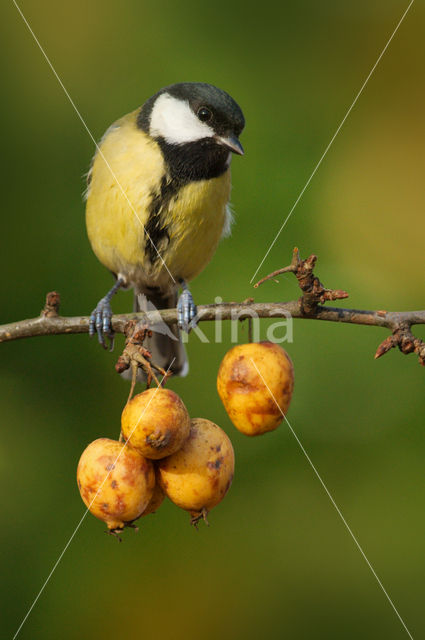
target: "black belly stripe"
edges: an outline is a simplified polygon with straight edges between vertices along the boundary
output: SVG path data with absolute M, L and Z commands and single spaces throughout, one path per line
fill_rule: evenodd
M 169 240 L 168 227 L 165 221 L 168 208 L 172 199 L 176 196 L 180 187 L 179 182 L 174 179 L 169 179 L 164 175 L 161 180 L 160 190 L 151 194 L 151 202 L 149 208 L 149 214 L 145 229 L 146 240 L 145 251 L 151 263 L 154 264 L 160 257 L 160 246 L 164 240 Z
M 157 142 L 160 148 L 167 168 L 168 176 L 164 175 L 161 180 L 160 190 L 152 192 L 148 220 L 145 226 L 146 239 L 145 252 L 152 265 L 160 258 L 157 252 L 161 253 L 160 246 L 163 241 L 169 238 L 166 221 L 168 209 L 173 198 L 178 197 L 179 190 L 184 186 L 194 182 L 216 178 L 228 171 L 228 162 L 229 151 L 208 138 L 181 145 L 168 144 L 163 138 L 158 138 Z

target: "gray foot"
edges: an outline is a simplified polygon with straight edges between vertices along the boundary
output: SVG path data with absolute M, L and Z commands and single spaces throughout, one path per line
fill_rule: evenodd
M 105 340 L 105 335 L 110 341 L 110 345 L 109 350 L 112 351 L 114 346 L 114 332 L 112 326 L 111 319 L 113 314 L 110 304 L 111 299 L 115 294 L 125 283 L 123 277 L 118 277 L 116 282 L 107 294 L 100 300 L 90 316 L 89 327 L 89 334 L 91 338 L 97 332 L 99 343 L 107 350 L 107 346 Z
M 107 346 L 105 340 L 105 335 L 110 341 L 110 345 L 109 350 L 112 351 L 114 344 L 114 332 L 112 328 L 111 319 L 113 314 L 112 311 L 108 296 L 106 296 L 100 300 L 90 317 L 89 330 L 89 335 L 92 337 L 97 332 L 99 343 L 107 350 Z
M 188 333 L 189 333 L 190 329 L 197 325 L 196 321 L 197 309 L 192 296 L 188 288 L 184 287 L 182 292 L 178 300 L 177 306 L 178 318 L 178 327 Z

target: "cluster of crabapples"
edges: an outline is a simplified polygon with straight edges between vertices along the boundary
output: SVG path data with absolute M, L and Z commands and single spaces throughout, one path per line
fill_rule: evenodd
M 102 437 L 88 445 L 80 459 L 77 471 L 77 481 L 82 499 L 92 514 L 106 523 L 110 532 L 116 534 L 127 526 L 134 526 L 134 521 L 156 511 L 166 496 L 176 505 L 190 514 L 191 522 L 195 524 L 223 499 L 231 484 L 234 472 L 234 451 L 229 437 L 219 426 L 204 418 L 191 419 L 183 402 L 177 394 L 171 390 L 159 387 L 148 389 L 133 397 L 126 405 L 122 413 L 120 442 Z M 269 341 L 235 346 L 225 356 L 220 366 L 217 381 L 218 393 L 231 420 L 237 429 L 246 435 L 253 436 L 274 430 L 282 421 L 291 401 L 294 378 L 292 363 L 287 353 L 279 346 Z

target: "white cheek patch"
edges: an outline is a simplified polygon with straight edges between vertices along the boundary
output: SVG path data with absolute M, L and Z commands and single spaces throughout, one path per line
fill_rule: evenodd
M 149 132 L 151 136 L 164 138 L 169 144 L 181 144 L 195 141 L 207 137 L 212 137 L 214 133 L 213 129 L 206 124 L 200 121 L 191 109 L 188 102 L 180 100 L 165 92 L 159 96 L 155 103 L 151 113 L 150 130 Z

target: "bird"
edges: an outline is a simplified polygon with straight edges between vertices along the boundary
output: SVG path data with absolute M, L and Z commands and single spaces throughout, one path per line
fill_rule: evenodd
M 243 155 L 244 151 L 239 139 L 246 123 L 241 108 L 229 94 L 213 85 L 201 82 L 180 82 L 162 88 L 138 108 L 118 120 L 108 128 L 98 145 L 87 176 L 86 201 L 86 226 L 89 240 L 96 257 L 115 277 L 114 286 L 101 298 L 90 316 L 89 333 L 97 336 L 102 346 L 107 349 L 107 337 L 113 350 L 113 339 L 111 299 L 119 289 L 134 288 L 134 310 L 178 308 L 178 324 L 153 331 L 147 347 L 155 363 L 176 375 L 186 375 L 188 371 L 187 357 L 180 336 L 180 330 L 188 331 L 195 326 L 197 309 L 187 284 L 201 272 L 213 256 L 221 237 L 229 235 L 232 219 L 230 204 L 231 177 L 230 170 L 232 154 Z

